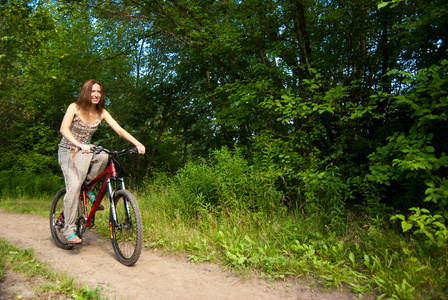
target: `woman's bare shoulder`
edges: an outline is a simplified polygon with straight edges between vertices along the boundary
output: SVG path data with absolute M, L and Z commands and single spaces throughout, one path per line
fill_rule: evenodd
M 70 104 L 69 105 L 67 109 L 67 110 L 71 109 L 69 110 L 78 110 L 79 108 L 77 104 L 75 103 L 77 102 L 74 102 Z
M 67 107 L 66 114 L 74 115 L 77 114 L 78 108 L 77 104 L 76 103 L 72 103 Z
M 112 116 L 110 114 L 105 108 L 103 108 L 101 114 L 101 119 L 103 119 L 103 120 Z

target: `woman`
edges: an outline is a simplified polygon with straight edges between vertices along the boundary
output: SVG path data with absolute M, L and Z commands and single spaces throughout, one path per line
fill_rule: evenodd
M 84 180 L 91 181 L 105 169 L 108 161 L 108 155 L 104 153 L 96 154 L 90 153 L 91 146 L 90 141 L 92 136 L 97 129 L 102 120 L 105 120 L 118 135 L 136 146 L 139 154 L 145 154 L 145 147 L 118 124 L 104 107 L 105 103 L 105 95 L 101 83 L 93 79 L 85 82 L 81 89 L 77 102 L 69 105 L 63 119 L 60 129 L 62 136 L 61 142 L 59 143 L 58 158 L 64 177 L 66 189 L 66 194 L 64 198 L 64 206 L 65 226 L 62 232 L 69 243 L 82 243 L 82 240 L 75 233 L 76 226 L 75 224 L 80 191 Z M 93 203 L 95 199 L 92 191 L 88 191 L 87 195 Z

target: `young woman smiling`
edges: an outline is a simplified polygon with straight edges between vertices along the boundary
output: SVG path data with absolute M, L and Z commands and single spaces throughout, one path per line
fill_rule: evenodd
M 75 225 L 77 209 L 81 187 L 85 180 L 88 182 L 93 179 L 105 169 L 108 158 L 107 154 L 102 153 L 98 154 L 91 153 L 91 146 L 90 142 L 92 137 L 102 120 L 106 121 L 118 135 L 136 146 L 140 155 L 145 153 L 145 146 L 136 139 L 118 124 L 104 107 L 105 105 L 105 95 L 102 84 L 96 80 L 92 79 L 85 82 L 81 89 L 77 102 L 69 105 L 63 119 L 60 129 L 62 138 L 59 144 L 58 157 L 58 161 L 63 172 L 66 189 L 66 194 L 64 198 L 64 206 L 65 226 L 63 230 L 64 235 L 69 243 L 82 243 L 82 240 L 75 233 Z M 91 191 L 87 194 L 92 202 L 96 199 Z

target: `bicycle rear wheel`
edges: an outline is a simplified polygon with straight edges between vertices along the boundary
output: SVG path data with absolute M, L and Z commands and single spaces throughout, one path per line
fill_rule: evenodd
M 63 200 L 66 193 L 66 189 L 64 188 L 57 192 L 53 199 L 50 211 L 50 228 L 52 237 L 56 245 L 57 246 L 63 249 L 72 249 L 75 245 L 68 243 L 61 231 L 64 227 L 65 223 L 64 212 L 64 205 Z M 83 208 L 80 200 L 78 208 L 77 219 L 83 214 Z
M 139 258 L 142 250 L 143 240 L 143 227 L 142 220 L 138 204 L 134 196 L 128 190 L 120 190 L 115 193 L 113 199 L 115 208 L 114 212 L 111 205 L 110 215 L 111 233 L 112 244 L 119 262 L 127 266 L 131 266 L 135 264 Z M 116 216 L 116 224 L 114 220 L 113 212 Z

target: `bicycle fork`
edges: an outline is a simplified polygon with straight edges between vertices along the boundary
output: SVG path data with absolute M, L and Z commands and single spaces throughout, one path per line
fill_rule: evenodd
M 123 178 L 117 178 L 116 181 L 120 181 L 120 187 L 113 189 L 110 179 L 107 179 L 108 188 L 110 201 L 111 217 L 110 223 L 109 223 L 111 239 L 113 238 L 113 233 L 112 228 L 114 227 L 118 229 L 122 229 L 122 224 L 119 224 L 117 218 L 116 210 L 115 195 L 116 191 L 121 190 L 125 190 L 125 187 Z M 130 212 L 128 203 L 125 198 L 123 202 L 124 206 L 124 210 L 126 215 L 126 220 L 131 220 L 130 216 Z

